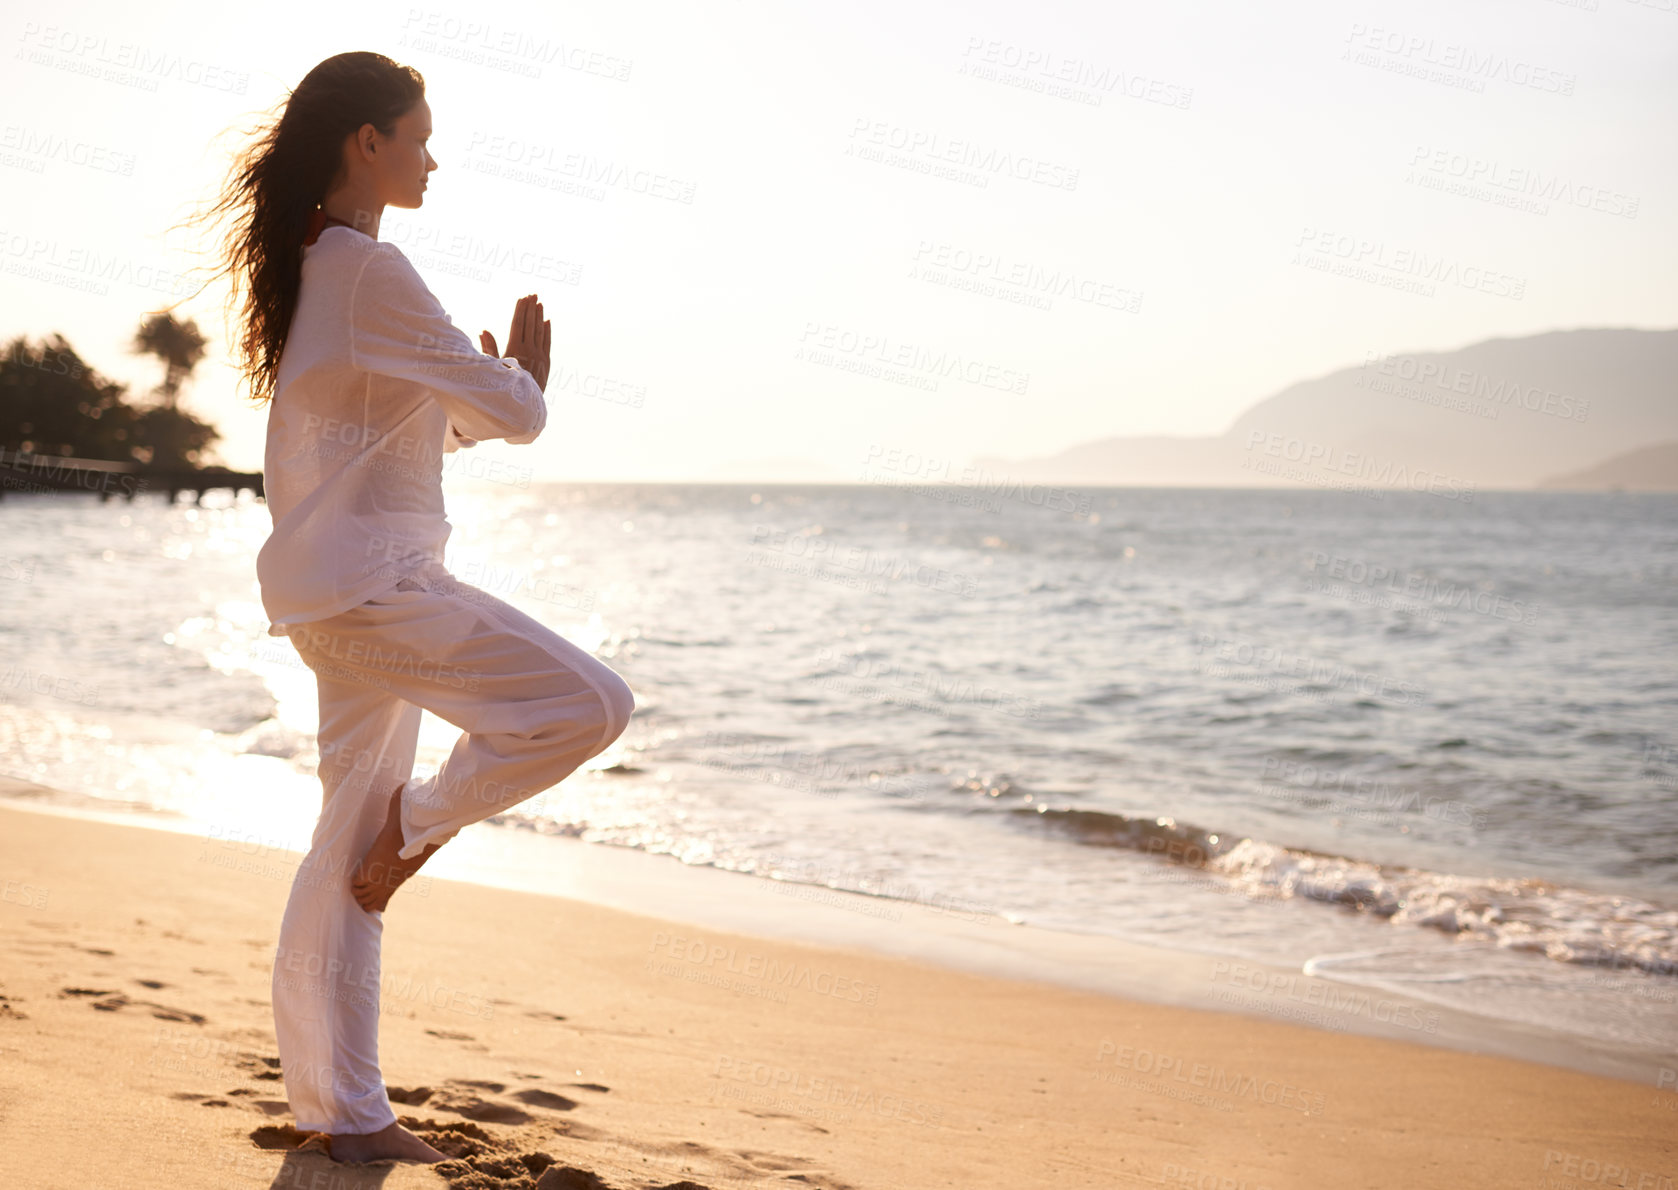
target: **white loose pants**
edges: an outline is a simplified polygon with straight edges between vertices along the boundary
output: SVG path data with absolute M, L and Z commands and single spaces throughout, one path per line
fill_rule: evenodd
M 325 797 L 309 851 L 296 874 L 280 929 L 272 983 L 276 1036 L 287 1095 L 300 1130 L 368 1134 L 395 1122 L 378 1062 L 381 914 L 364 912 L 350 893 L 357 865 L 384 824 L 390 795 L 400 784 L 403 858 L 554 786 L 621 735 L 635 706 L 631 688 L 611 668 L 534 619 L 436 566 L 339 615 L 286 629 L 318 681 L 320 776 Z M 461 728 L 463 733 L 434 778 L 411 781 L 422 708 Z

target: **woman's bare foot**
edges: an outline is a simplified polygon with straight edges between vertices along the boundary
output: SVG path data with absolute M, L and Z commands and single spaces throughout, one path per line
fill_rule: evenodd
M 390 799 L 386 822 L 358 866 L 351 886 L 352 896 L 366 912 L 382 912 L 396 889 L 419 869 L 442 844 L 427 845 L 419 855 L 406 859 L 398 858 L 403 843 L 400 821 L 400 794 L 403 786 L 398 786 Z
M 389 1159 L 434 1163 L 447 1160 L 446 1156 L 398 1123 L 393 1123 L 382 1130 L 367 1134 L 332 1134 L 328 1139 L 332 1159 L 339 1162 L 364 1162 Z

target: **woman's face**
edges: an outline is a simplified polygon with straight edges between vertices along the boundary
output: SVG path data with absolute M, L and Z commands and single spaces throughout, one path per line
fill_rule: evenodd
M 439 166 L 428 150 L 427 142 L 432 133 L 431 110 L 423 96 L 411 109 L 398 118 L 392 138 L 380 138 L 376 169 L 380 193 L 387 205 L 410 209 L 422 206 L 429 173 Z

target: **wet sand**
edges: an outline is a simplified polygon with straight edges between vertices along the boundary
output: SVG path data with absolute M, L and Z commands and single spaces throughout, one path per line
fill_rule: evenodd
M 937 1187 L 1453 1187 L 1665 1187 L 1678 1178 L 1678 1075 L 1659 1067 L 1633 1081 L 1520 1060 L 963 970 L 872 951 L 707 928 L 575 899 L 432 878 L 397 895 L 385 920 L 381 1057 L 399 1116 L 456 1159 L 440 1166 L 338 1164 L 292 1126 L 277 1068 L 268 995 L 274 942 L 295 853 L 239 854 L 216 840 L 0 806 L 0 1184 L 19 1187 L 497 1187 L 719 1190 L 777 1186 L 910 1190 Z M 782 918 L 793 926 L 810 907 L 787 897 Z

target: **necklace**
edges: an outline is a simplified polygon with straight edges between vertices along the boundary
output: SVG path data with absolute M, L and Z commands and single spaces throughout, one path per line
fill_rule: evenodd
M 354 225 L 329 215 L 322 208 L 316 207 L 311 215 L 306 236 L 303 242 L 304 246 L 312 245 L 317 239 L 320 233 L 328 223 L 349 227 Z

